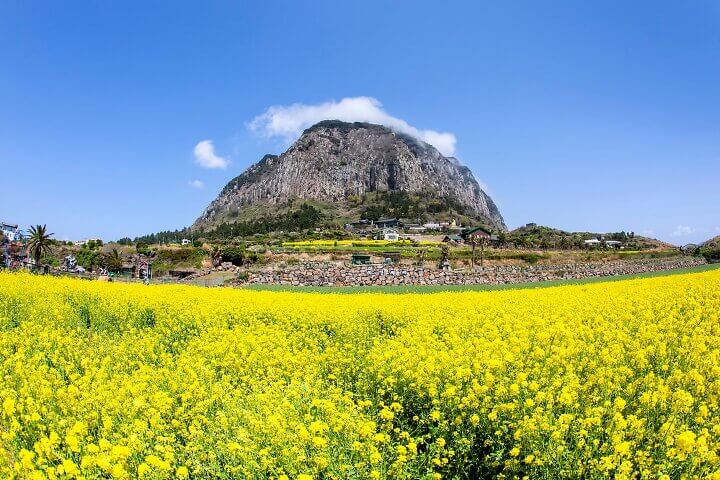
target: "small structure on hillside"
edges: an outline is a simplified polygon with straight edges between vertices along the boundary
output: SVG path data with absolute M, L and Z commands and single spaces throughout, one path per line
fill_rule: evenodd
M 396 230 L 387 228 L 383 230 L 383 239 L 387 241 L 398 241 L 399 239 L 399 234 Z
M 353 254 L 351 258 L 351 263 L 354 265 L 369 265 L 371 262 L 371 256 L 368 254 Z
M 406 224 L 405 227 L 409 233 L 422 233 L 426 231 L 426 229 L 424 226 L 417 224 Z
M 599 239 L 595 238 L 591 238 L 593 239 L 584 240 L 584 246 L 587 247 L 598 247 L 602 243 Z
M 384 229 L 385 228 L 395 228 L 400 226 L 401 225 L 398 219 L 396 218 L 387 218 L 383 219 L 380 219 L 374 222 L 374 225 L 378 228 Z
M 452 234 L 454 235 L 447 235 L 443 237 L 442 242 L 448 244 L 458 245 L 462 244 L 464 240 L 463 240 L 462 236 Z
M 399 263 L 400 261 L 401 256 L 401 252 L 397 251 L 385 251 L 387 252 L 382 252 L 382 255 L 384 259 L 384 263 L 395 264 Z
M 181 245 L 184 246 L 190 245 L 192 243 L 191 240 L 187 239 L 182 239 L 181 241 Z
M 351 223 L 345 224 L 345 229 L 350 230 L 348 229 L 353 229 L 358 230 L 363 229 L 363 230 L 372 228 L 374 226 L 372 220 L 364 219 L 359 220 Z

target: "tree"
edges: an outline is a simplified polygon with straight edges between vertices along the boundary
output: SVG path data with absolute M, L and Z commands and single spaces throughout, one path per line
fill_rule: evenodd
M 29 231 L 30 235 L 28 246 L 29 252 L 35 261 L 36 265 L 40 266 L 40 261 L 43 255 L 51 250 L 52 240 L 51 238 L 54 233 L 47 233 L 46 225 L 34 225 L 36 226 L 31 226 Z
M 500 231 L 498 234 L 498 242 L 500 245 L 501 246 L 505 247 L 508 241 L 508 236 L 505 231 Z
M 219 266 L 222 260 L 223 252 L 223 248 L 217 245 L 213 245 L 210 253 L 212 261 L 213 266 Z
M 105 256 L 105 265 L 109 271 L 113 272 L 117 272 L 121 270 L 123 263 L 123 259 L 121 253 L 117 249 L 113 248 L 111 252 Z
M 136 244 L 136 250 L 138 254 L 147 255 L 150 253 L 149 245 L 147 243 L 143 242 L 139 242 L 137 243 Z
M 84 268 L 88 271 L 93 271 L 95 267 L 101 265 L 103 261 L 101 254 L 96 250 L 92 250 L 87 248 L 83 248 L 77 252 L 75 256 L 78 264 Z
M 483 236 L 479 238 L 477 243 L 480 245 L 480 266 L 483 267 L 484 265 L 484 252 L 485 248 L 488 243 L 488 238 Z M 473 257 L 474 253 L 475 245 L 473 242 Z M 474 258 L 473 259 L 473 268 L 474 266 Z

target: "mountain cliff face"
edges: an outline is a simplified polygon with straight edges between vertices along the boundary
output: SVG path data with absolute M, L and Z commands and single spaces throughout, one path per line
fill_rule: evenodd
M 301 137 L 285 152 L 279 156 L 267 155 L 239 176 L 230 181 L 196 221 L 192 228 L 208 227 L 238 217 L 247 218 L 246 212 L 271 212 L 273 207 L 278 207 L 299 200 L 316 202 L 329 205 L 346 213 L 351 212 L 359 200 L 386 192 L 403 192 L 421 199 L 437 199 L 440 204 L 453 206 L 449 212 L 432 211 L 431 218 L 446 215 L 462 215 L 502 230 L 506 230 L 503 218 L 491 198 L 482 190 L 469 169 L 459 164 L 455 159 L 444 157 L 434 147 L 409 136 L 395 132 L 383 126 L 363 123 L 349 123 L 337 121 L 323 121 L 304 131 Z

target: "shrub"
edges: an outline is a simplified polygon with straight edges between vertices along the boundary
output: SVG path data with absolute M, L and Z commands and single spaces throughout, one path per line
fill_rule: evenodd
M 244 247 L 234 246 L 225 249 L 222 254 L 222 262 L 230 262 L 234 265 L 239 266 L 243 265 L 245 258 L 246 252 Z
M 709 262 L 716 262 L 720 261 L 720 247 L 704 247 L 700 249 L 700 254 Z

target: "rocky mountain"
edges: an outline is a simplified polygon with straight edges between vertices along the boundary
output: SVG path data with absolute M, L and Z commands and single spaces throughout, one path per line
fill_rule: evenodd
M 351 219 L 388 211 L 393 213 L 392 205 L 401 204 L 400 217 L 406 214 L 412 220 L 419 218 L 427 220 L 458 218 L 477 223 L 481 223 L 506 231 L 504 220 L 492 199 L 483 191 L 470 170 L 452 158 L 443 157 L 433 146 L 380 125 L 334 121 L 323 121 L 307 129 L 289 149 L 279 156 L 267 155 L 225 186 L 219 195 L 193 224 L 193 228 L 206 228 L 225 222 L 238 221 L 264 215 L 281 214 L 301 202 L 308 202 L 336 216 Z
M 701 246 L 715 248 L 720 248 L 720 236 L 716 236 L 716 237 L 710 239 L 706 241 Z

